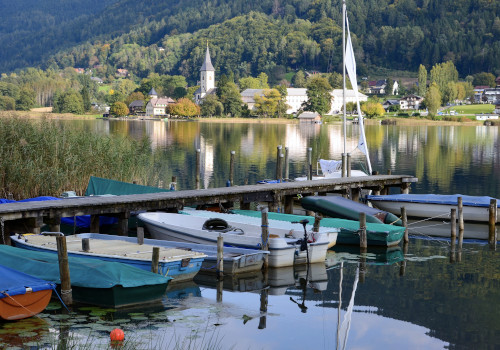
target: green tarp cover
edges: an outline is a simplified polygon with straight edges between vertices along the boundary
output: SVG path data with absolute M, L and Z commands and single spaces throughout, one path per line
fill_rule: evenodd
M 320 227 L 332 227 L 341 229 L 341 233 L 345 233 L 347 231 L 353 233 L 359 231 L 359 221 L 331 218 L 323 218 L 320 222 Z M 406 229 L 403 227 L 384 224 L 367 223 L 367 232 L 372 233 L 379 232 L 383 232 L 391 234 L 400 234 Z M 268 212 L 268 217 L 269 219 L 285 221 L 299 221 L 306 218 L 313 225 L 315 218 L 311 216 L 287 214 L 281 213 Z M 256 217 L 261 217 L 261 211 L 243 210 L 231 210 L 236 214 L 238 214 Z
M 96 259 L 81 258 L 69 256 L 70 279 L 73 286 L 92 288 L 111 288 L 117 285 L 120 285 L 126 288 L 147 285 L 151 285 L 166 284 L 171 278 L 167 277 L 124 264 L 116 262 L 109 262 Z M 5 245 L 0 245 L 0 264 L 44 280 L 60 284 L 60 279 L 58 257 L 56 253 L 50 253 L 34 251 Z
M 119 195 L 142 194 L 151 193 L 166 192 L 170 192 L 170 190 L 155 187 L 139 185 L 120 181 L 102 178 L 91 176 L 84 196 L 101 195 Z

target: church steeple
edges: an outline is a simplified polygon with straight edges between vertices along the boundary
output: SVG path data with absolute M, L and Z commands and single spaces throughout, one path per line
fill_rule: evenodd
M 214 68 L 211 62 L 210 54 L 209 52 L 208 41 L 207 43 L 207 47 L 206 52 L 205 59 L 200 70 L 201 71 L 214 71 Z

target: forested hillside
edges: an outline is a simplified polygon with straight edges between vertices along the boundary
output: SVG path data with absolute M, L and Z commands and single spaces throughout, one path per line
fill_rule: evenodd
M 103 77 L 110 76 L 119 68 L 125 68 L 140 79 L 153 72 L 164 74 L 182 74 L 192 83 L 196 82 L 200 63 L 208 40 L 217 74 L 231 72 L 240 77 L 266 72 L 272 80 L 278 80 L 287 70 L 300 68 L 327 72 L 338 70 L 341 58 L 341 0 L 259 0 L 250 2 L 241 0 L 160 0 L 156 1 L 114 0 L 24 0 L 3 5 L 0 20 L 0 73 L 30 66 L 61 68 L 68 67 L 97 68 L 94 72 Z M 500 74 L 500 0 L 348 0 L 347 5 L 360 74 L 368 74 L 371 67 L 383 67 L 416 72 L 420 64 L 430 67 L 438 62 L 453 61 L 462 77 L 482 71 Z

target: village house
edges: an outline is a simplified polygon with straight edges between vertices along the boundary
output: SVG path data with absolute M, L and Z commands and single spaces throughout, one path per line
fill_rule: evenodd
M 402 110 L 418 110 L 420 106 L 424 99 L 423 97 L 414 94 L 410 94 L 401 98 L 399 101 L 401 111 Z
M 144 112 L 144 101 L 142 100 L 135 100 L 130 103 L 128 107 L 129 109 L 130 114 L 136 115 L 145 113 Z
M 148 95 L 150 99 L 146 106 L 146 110 L 145 115 L 148 116 L 163 116 L 167 115 L 167 108 L 169 104 L 175 103 L 175 101 L 169 97 L 163 97 L 159 98 L 157 93 L 153 87 Z
M 396 106 L 400 106 L 400 101 L 397 99 L 390 99 L 388 100 L 387 100 L 382 104 L 383 108 L 387 111 L 391 110 L 391 107 Z
M 390 92 L 386 92 L 387 84 L 387 80 L 383 79 L 385 80 L 370 81 L 368 82 L 368 86 L 366 90 L 366 93 L 370 94 L 379 95 L 384 95 Z M 392 92 L 391 90 L 390 93 L 393 95 L 397 95 L 399 91 L 399 85 L 397 81 L 394 81 L 392 88 Z
M 343 89 L 334 89 L 331 93 L 332 99 L 331 108 L 328 114 L 331 115 L 342 113 L 343 109 Z M 346 91 L 346 95 L 345 99 L 347 103 L 351 102 L 356 103 L 356 99 L 354 90 L 348 89 Z M 368 96 L 358 91 L 358 98 L 360 103 L 368 101 Z
M 297 117 L 301 123 L 317 123 L 315 124 L 321 123 L 321 116 L 319 113 L 315 112 L 304 112 L 300 114 Z
M 126 78 L 129 74 L 128 70 L 126 69 L 117 69 L 116 74 L 117 77 L 122 78 Z

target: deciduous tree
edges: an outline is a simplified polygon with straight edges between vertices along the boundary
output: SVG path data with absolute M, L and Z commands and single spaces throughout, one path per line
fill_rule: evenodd
M 380 103 L 370 102 L 366 102 L 361 106 L 361 110 L 364 112 L 367 117 L 371 119 L 372 118 L 382 116 L 386 113 L 383 107 Z
M 113 104 L 110 109 L 110 114 L 115 116 L 120 117 L 126 116 L 129 114 L 129 110 L 127 106 L 124 102 L 118 101 L 114 103 Z
M 441 105 L 442 101 L 441 93 L 437 84 L 433 82 L 430 86 L 425 96 L 425 104 L 427 107 L 430 114 L 434 115 L 436 114 L 438 109 Z
M 307 93 L 308 99 L 305 103 L 305 110 L 318 112 L 319 114 L 323 115 L 329 112 L 331 108 L 331 93 L 332 89 L 327 79 L 320 76 L 314 76 L 308 81 L 307 88 Z
M 185 117 L 191 117 L 200 115 L 200 107 L 193 102 L 189 99 L 185 98 L 181 98 L 175 103 L 168 105 L 168 110 L 169 114 L 174 115 Z

